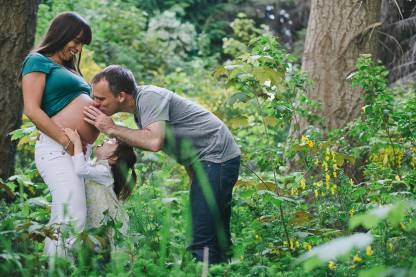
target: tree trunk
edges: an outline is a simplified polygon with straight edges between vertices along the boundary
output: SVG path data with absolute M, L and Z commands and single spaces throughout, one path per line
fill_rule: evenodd
M 0 96 L 0 120 L 1 124 L 0 133 L 0 178 L 5 179 L 14 174 L 15 164 L 15 158 L 17 143 L 16 141 L 11 142 L 9 133 L 14 130 L 20 128 L 22 115 L 23 105 L 22 94 L 18 84 L 18 80 L 23 60 L 33 46 L 36 27 L 36 16 L 38 5 L 38 0 L 0 0 L 0 47 L 1 51 L 0 56 L 0 85 L 1 89 Z
M 359 54 L 368 53 L 376 56 L 378 47 L 378 30 L 380 23 L 380 16 L 381 0 L 338 0 L 334 1 L 318 0 L 312 0 L 311 9 L 305 43 L 305 48 L 302 63 L 302 68 L 315 83 L 314 87 L 308 89 L 307 94 L 308 98 L 322 103 L 322 110 L 318 111 L 318 115 L 323 121 L 323 126 L 328 129 L 341 128 L 359 115 L 362 105 L 360 97 L 361 92 L 359 88 L 351 88 L 347 78 L 355 69 L 355 64 Z M 306 130 L 310 124 L 304 119 L 300 119 L 300 133 Z

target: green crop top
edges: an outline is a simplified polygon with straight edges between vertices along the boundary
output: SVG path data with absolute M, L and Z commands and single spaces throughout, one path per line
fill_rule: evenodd
M 32 72 L 41 72 L 46 73 L 46 81 L 41 104 L 41 109 L 50 117 L 54 116 L 74 99 L 83 93 L 89 95 L 90 95 L 91 90 L 90 86 L 86 80 L 80 76 L 61 66 L 49 58 L 39 53 L 33 53 L 28 55 L 22 66 L 22 76 Z

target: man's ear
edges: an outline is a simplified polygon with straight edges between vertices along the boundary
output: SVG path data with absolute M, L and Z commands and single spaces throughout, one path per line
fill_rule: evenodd
M 118 99 L 120 103 L 124 102 L 124 101 L 126 97 L 126 93 L 123 91 L 121 91 L 118 95 Z

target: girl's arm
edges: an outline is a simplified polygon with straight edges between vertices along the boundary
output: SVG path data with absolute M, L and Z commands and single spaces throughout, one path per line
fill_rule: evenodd
M 46 74 L 41 72 L 31 72 L 22 77 L 22 86 L 24 105 L 24 109 L 25 113 L 28 117 L 35 125 L 39 130 L 59 143 L 64 147 L 68 146 L 66 150 L 71 154 L 73 154 L 73 146 L 67 143 L 69 142 L 68 138 L 65 134 L 52 120 L 41 108 L 41 103 L 43 96 L 43 92 L 45 87 L 46 79 Z
M 76 154 L 72 157 L 76 174 L 80 177 L 84 178 L 87 180 L 91 180 L 99 184 L 107 187 L 111 187 L 113 183 L 113 178 L 110 170 L 106 166 L 98 164 L 94 166 L 90 166 L 86 160 L 84 155 L 81 151 L 80 153 Z

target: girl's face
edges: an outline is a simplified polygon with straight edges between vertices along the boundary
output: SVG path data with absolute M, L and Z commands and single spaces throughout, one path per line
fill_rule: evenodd
M 108 139 L 104 141 L 103 142 L 102 144 L 97 146 L 94 150 L 97 160 L 103 160 L 111 158 L 115 152 L 118 146 L 118 141 L 117 143 L 116 139 Z

